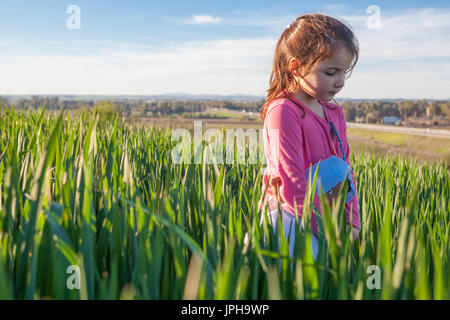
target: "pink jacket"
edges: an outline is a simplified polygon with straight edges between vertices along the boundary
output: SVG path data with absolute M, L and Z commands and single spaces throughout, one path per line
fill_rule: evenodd
M 299 216 L 301 218 L 307 183 L 305 169 L 320 160 L 324 160 L 333 154 L 331 144 L 332 142 L 339 158 L 344 159 L 336 135 L 331 142 L 330 130 L 331 126 L 328 121 L 322 118 L 303 104 L 291 94 L 290 98 L 302 106 L 305 112 L 287 98 L 276 98 L 268 107 L 264 124 L 264 146 L 267 163 L 263 178 L 262 193 L 257 209 L 261 209 L 261 204 L 266 202 L 272 194 L 270 185 L 267 190 L 265 200 L 262 199 L 269 175 L 281 177 L 280 195 L 285 201 L 281 208 L 291 214 L 295 215 L 294 203 L 295 199 Z M 346 131 L 346 120 L 342 107 L 331 103 L 321 102 L 326 118 L 332 121 L 341 139 L 347 162 L 351 166 L 349 159 L 349 146 Z M 345 204 L 347 221 L 350 224 L 350 210 L 352 207 L 353 217 L 352 225 L 360 230 L 360 222 L 357 193 L 357 187 L 352 168 L 351 171 L 352 177 L 355 184 L 356 194 L 351 201 Z M 311 225 L 313 231 L 317 236 L 318 232 L 316 218 L 312 216 Z M 320 212 L 323 212 L 318 197 L 315 193 L 313 203 Z

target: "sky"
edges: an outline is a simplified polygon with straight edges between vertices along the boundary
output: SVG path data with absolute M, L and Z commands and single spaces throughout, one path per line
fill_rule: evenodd
M 346 22 L 353 29 L 360 44 L 360 55 L 358 63 L 343 89 L 335 98 L 373 99 L 394 98 L 415 99 L 450 99 L 450 1 L 347 1 L 341 2 L 319 1 L 214 0 L 204 1 L 144 1 L 88 0 L 84 1 L 42 0 L 20 0 L 10 1 L 2 0 L 0 4 L 0 95 L 32 94 L 47 95 L 53 94 L 148 95 L 178 93 L 227 95 L 238 94 L 266 96 L 276 42 L 287 25 L 303 13 L 325 13 Z

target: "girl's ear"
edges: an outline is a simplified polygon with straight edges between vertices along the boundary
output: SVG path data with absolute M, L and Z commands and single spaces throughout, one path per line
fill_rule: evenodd
M 300 63 L 298 59 L 294 57 L 291 57 L 288 63 L 288 68 L 292 75 L 296 77 L 300 77 L 301 76 L 300 69 Z

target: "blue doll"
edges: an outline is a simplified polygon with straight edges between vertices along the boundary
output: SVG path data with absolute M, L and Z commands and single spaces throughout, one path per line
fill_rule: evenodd
M 356 194 L 354 184 L 348 163 L 345 160 L 345 154 L 340 137 L 332 121 L 328 121 L 337 136 L 344 159 L 344 160 L 338 158 L 333 145 L 333 150 L 335 154 L 326 159 L 320 161 L 312 166 L 312 176 L 313 178 L 318 166 L 318 185 L 316 188 L 316 194 L 320 196 L 320 186 L 328 196 L 335 197 L 335 192 L 337 192 L 347 175 L 348 184 L 348 188 L 345 201 L 347 204 L 354 196 Z M 310 171 L 310 167 L 306 171 L 306 177 L 308 178 Z
M 340 187 L 340 183 L 344 182 L 345 178 L 347 174 L 348 188 L 345 200 L 346 203 L 350 201 L 354 197 L 355 193 L 355 189 L 351 174 L 349 165 L 344 160 L 340 159 L 333 155 L 328 158 L 324 160 L 318 162 L 311 167 L 306 170 L 306 176 L 309 176 L 310 169 L 312 169 L 312 179 L 318 168 L 318 176 L 317 178 L 318 184 L 316 188 L 316 193 L 319 197 L 320 193 L 320 186 L 326 194 L 331 196 L 338 190 L 335 190 L 336 186 Z

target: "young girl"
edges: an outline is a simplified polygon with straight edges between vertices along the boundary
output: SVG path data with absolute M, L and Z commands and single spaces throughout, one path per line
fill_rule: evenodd
M 262 194 L 258 210 L 263 203 L 267 207 L 272 225 L 275 229 L 278 214 L 277 203 L 277 195 L 281 198 L 282 219 L 286 236 L 290 233 L 289 243 L 291 256 L 293 256 L 295 234 L 289 230 L 295 230 L 295 201 L 298 214 L 298 222 L 300 224 L 307 183 L 306 168 L 333 155 L 346 161 L 349 166 L 353 182 L 354 178 L 349 159 L 350 152 L 346 132 L 346 119 L 342 108 L 335 103 L 328 102 L 344 87 L 344 81 L 356 64 L 359 52 L 358 43 L 353 33 L 346 25 L 334 18 L 321 14 L 307 14 L 299 17 L 285 29 L 277 43 L 267 98 L 260 112 L 264 125 L 264 145 L 267 164 L 263 179 Z M 358 236 L 360 228 L 358 201 L 357 196 L 353 196 L 352 200 L 345 204 L 347 223 L 352 223 L 353 239 Z M 319 249 L 317 222 L 312 214 L 311 224 L 312 228 L 312 249 L 315 260 Z M 322 213 L 318 196 L 314 195 L 313 205 Z M 266 193 L 266 197 L 262 199 L 268 181 L 270 186 Z

